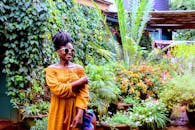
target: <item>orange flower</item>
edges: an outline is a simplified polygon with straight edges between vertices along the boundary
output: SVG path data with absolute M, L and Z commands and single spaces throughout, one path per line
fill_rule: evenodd
M 129 91 L 129 94 L 133 94 L 134 93 L 134 89 L 132 87 Z
M 152 86 L 153 84 L 151 80 L 146 78 L 145 77 L 144 81 L 148 86 Z

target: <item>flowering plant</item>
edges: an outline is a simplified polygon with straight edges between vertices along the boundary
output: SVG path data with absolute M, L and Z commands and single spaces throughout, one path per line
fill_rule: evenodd
M 115 127 L 121 125 L 127 125 L 131 127 L 132 128 L 144 128 L 144 130 L 155 130 L 161 128 L 163 128 L 162 129 L 166 127 L 166 123 L 169 121 L 170 121 L 168 117 L 168 111 L 166 108 L 165 104 L 160 100 L 155 100 L 150 98 L 145 100 L 144 100 L 140 103 L 136 104 L 131 108 L 128 109 L 128 111 L 119 111 L 111 116 L 104 116 L 103 121 L 106 124 L 110 126 Z
M 130 117 L 129 117 L 131 124 L 130 122 L 130 126 L 135 127 L 144 127 L 144 129 L 155 130 L 159 128 L 165 128 L 166 126 L 167 121 L 170 121 L 168 117 L 168 110 L 166 108 L 165 104 L 160 100 L 156 100 L 149 98 L 151 99 L 148 99 L 139 104 L 137 104 L 132 108 L 128 109 L 130 110 Z
M 162 77 L 162 72 L 160 68 L 155 68 L 151 66 L 144 64 L 138 65 L 140 66 L 131 65 L 129 70 L 126 69 L 121 67 L 122 68 L 118 69 L 116 73 L 117 73 L 116 81 L 117 81 L 119 85 L 123 96 L 131 95 L 133 98 L 138 99 L 146 99 L 147 97 L 152 95 L 157 96 L 158 93 L 160 88 L 163 86 Z

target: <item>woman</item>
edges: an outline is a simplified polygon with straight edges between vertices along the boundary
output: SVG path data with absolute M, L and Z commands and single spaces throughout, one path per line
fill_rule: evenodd
M 55 48 L 59 56 L 60 60 L 58 63 L 51 65 L 46 68 L 46 80 L 47 84 L 49 87 L 52 94 L 48 120 L 48 130 L 76 130 L 76 127 L 80 126 L 82 123 L 83 115 L 83 111 L 87 109 L 89 95 L 88 86 L 88 79 L 86 75 L 85 77 L 85 73 L 83 67 L 77 64 L 72 63 L 71 60 L 73 56 L 75 51 L 72 44 L 72 40 L 69 34 L 68 33 L 59 31 L 52 38 L 54 45 Z

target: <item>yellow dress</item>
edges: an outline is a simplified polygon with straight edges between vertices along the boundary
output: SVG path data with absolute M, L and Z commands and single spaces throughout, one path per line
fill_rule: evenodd
M 80 91 L 74 92 L 72 91 L 72 87 L 70 83 L 80 78 L 81 77 L 85 76 L 85 74 L 84 69 L 80 67 L 72 68 L 59 68 L 47 67 L 46 70 L 46 80 L 47 84 L 49 87 L 52 94 L 51 98 L 50 105 L 48 120 L 48 130 L 77 130 L 70 127 L 70 126 L 76 114 L 76 107 L 84 109 L 87 109 L 88 102 L 89 96 L 88 86 L 87 84 L 82 86 L 79 90 Z

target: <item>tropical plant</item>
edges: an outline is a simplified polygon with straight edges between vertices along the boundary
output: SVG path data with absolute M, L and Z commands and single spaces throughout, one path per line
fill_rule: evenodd
M 115 102 L 117 101 L 118 97 L 117 95 L 120 94 L 120 90 L 117 85 L 114 79 L 115 77 L 115 72 L 114 74 L 112 67 L 114 67 L 110 64 L 102 65 L 103 66 L 93 65 L 89 64 L 85 69 L 86 69 L 86 73 L 89 78 L 90 82 L 89 81 L 90 98 L 89 107 L 91 107 L 95 109 L 101 117 L 103 114 L 107 113 L 108 109 L 110 103 Z
M 122 49 L 123 53 L 122 60 L 123 61 L 126 68 L 128 68 L 130 65 L 131 64 L 136 61 L 136 57 L 139 56 L 138 53 L 138 47 L 143 31 L 146 24 L 149 19 L 149 11 L 152 9 L 153 5 L 153 0 L 140 0 L 142 1 L 137 0 L 133 0 L 131 1 L 132 3 L 130 7 L 130 11 L 128 12 L 125 11 L 124 7 L 123 0 L 115 0 L 117 6 L 118 14 L 119 25 L 122 42 Z

